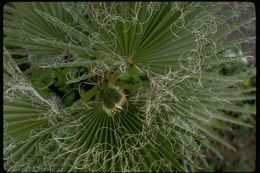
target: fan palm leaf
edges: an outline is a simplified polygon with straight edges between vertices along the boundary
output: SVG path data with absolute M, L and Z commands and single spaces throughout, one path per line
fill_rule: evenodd
M 243 27 L 251 27 L 252 19 L 229 24 L 228 21 L 234 19 L 235 11 L 241 12 L 249 4 L 243 3 L 233 7 L 224 3 L 156 2 L 126 2 L 122 3 L 88 2 L 36 2 L 32 3 L 17 2 L 4 6 L 4 127 L 5 168 L 9 171 L 51 171 L 55 172 L 104 171 L 161 171 L 165 172 L 174 171 L 184 172 L 203 167 L 201 163 L 207 164 L 202 148 L 209 148 L 221 158 L 221 154 L 215 150 L 210 141 L 214 140 L 231 149 L 236 150 L 218 134 L 216 129 L 230 130 L 229 123 L 249 127 L 253 126 L 226 114 L 225 111 L 248 113 L 254 114 L 256 110 L 248 110 L 236 105 L 236 101 L 247 100 L 254 100 L 255 96 L 247 94 L 253 90 L 245 91 L 240 89 L 238 85 L 246 75 L 238 74 L 231 76 L 224 76 L 218 72 L 225 65 L 239 62 L 246 54 L 239 53 L 241 45 L 255 39 L 242 37 L 238 40 L 219 41 Z M 80 97 L 70 105 L 62 105 L 61 100 L 47 87 L 56 82 L 46 73 L 62 74 L 63 69 L 67 70 L 64 78 L 58 78 L 61 87 L 67 92 L 62 99 L 69 101 L 69 86 L 77 86 Z M 31 66 L 24 71 L 18 67 L 25 62 Z M 82 90 L 81 85 L 86 83 L 90 86 L 88 90 Z M 48 85 L 42 88 L 37 84 L 48 81 Z M 218 13 L 224 8 L 231 9 L 223 14 Z M 87 68 L 82 75 L 80 68 Z M 232 50 L 234 56 L 226 52 Z M 43 74 L 36 75 L 40 69 Z M 69 60 L 63 58 L 71 56 Z

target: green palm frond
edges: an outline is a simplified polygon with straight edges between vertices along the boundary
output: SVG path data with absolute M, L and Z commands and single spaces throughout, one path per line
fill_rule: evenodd
M 246 100 L 255 100 L 255 96 L 249 93 L 254 92 L 254 88 L 243 90 L 239 86 L 243 79 L 256 72 L 254 68 L 246 73 L 239 73 L 229 76 L 223 75 L 219 71 L 228 64 L 238 64 L 244 57 L 248 56 L 246 52 L 242 53 L 241 46 L 249 42 L 254 42 L 255 38 L 242 36 L 238 39 L 225 39 L 232 33 L 244 28 L 250 28 L 254 19 L 231 22 L 250 5 L 244 3 L 232 5 L 224 3 L 190 2 L 74 2 L 36 2 L 32 3 L 16 2 L 4 6 L 4 143 L 5 169 L 9 171 L 94 172 L 104 171 L 121 172 L 152 171 L 168 172 L 172 171 L 187 172 L 207 166 L 204 149 L 208 149 L 222 157 L 211 142 L 216 141 L 231 149 L 236 150 L 218 134 L 218 130 L 230 130 L 230 124 L 254 127 L 225 112 L 256 114 L 254 110 L 245 109 L 236 103 Z M 20 66 L 28 63 L 28 67 L 24 69 Z M 222 14 L 223 9 L 229 9 Z

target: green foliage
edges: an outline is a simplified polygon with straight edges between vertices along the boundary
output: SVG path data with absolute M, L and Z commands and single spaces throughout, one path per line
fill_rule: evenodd
M 230 40 L 224 39 L 234 32 L 242 28 L 251 29 L 254 19 L 239 21 L 234 20 L 251 5 L 247 3 L 235 4 L 198 2 L 194 3 L 186 2 L 119 2 L 38 2 L 28 3 L 15 2 L 4 6 L 4 138 L 5 169 L 9 171 L 32 171 L 70 172 L 109 171 L 115 172 L 158 171 L 168 172 L 173 171 L 188 172 L 208 165 L 205 159 L 205 149 L 209 149 L 221 158 L 221 154 L 215 148 L 212 141 L 216 141 L 231 149 L 236 149 L 222 138 L 216 129 L 229 130 L 230 123 L 247 127 L 253 127 L 251 123 L 245 122 L 227 112 L 254 114 L 256 109 L 248 109 L 237 103 L 242 100 L 255 100 L 255 96 L 248 93 L 255 88 L 240 89 L 239 84 L 244 81 L 248 74 L 235 72 L 227 76 L 220 73 L 225 66 L 239 63 L 242 59 L 248 57 L 247 53 L 241 53 L 241 46 L 249 42 L 253 42 L 255 38 L 241 35 L 239 39 Z M 22 67 L 26 62 L 30 66 Z

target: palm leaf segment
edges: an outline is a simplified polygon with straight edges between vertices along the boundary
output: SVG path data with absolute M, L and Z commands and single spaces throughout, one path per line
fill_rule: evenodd
M 232 104 L 236 99 L 254 99 L 254 97 L 244 95 L 245 91 L 234 88 L 241 79 L 241 74 L 231 77 L 227 77 L 217 73 L 219 68 L 228 63 L 235 63 L 245 55 L 227 56 L 225 51 L 230 48 L 237 52 L 241 44 L 254 39 L 248 38 L 221 43 L 217 41 L 243 26 L 250 26 L 251 19 L 230 26 L 226 23 L 234 16 L 234 10 L 223 15 L 217 14 L 226 4 L 198 3 L 188 3 L 184 2 L 174 3 L 80 3 L 13 3 L 14 7 L 5 5 L 4 22 L 4 45 L 10 51 L 4 50 L 4 81 L 5 85 L 4 110 L 5 139 L 4 154 L 6 159 L 5 168 L 11 171 L 145 171 L 189 171 L 205 160 L 201 151 L 201 146 L 209 148 L 221 156 L 206 139 L 214 139 L 228 147 L 234 149 L 231 145 L 226 142 L 215 132 L 213 128 L 228 129 L 226 122 L 247 126 L 251 126 L 225 114 L 221 110 L 255 113 Z M 97 76 L 99 80 L 93 82 L 94 87 L 85 93 L 81 94 L 81 98 L 70 107 L 62 108 L 58 98 L 42 96 L 39 88 L 34 87 L 26 73 L 20 71 L 12 57 L 14 55 L 24 56 L 31 66 L 46 69 L 66 67 L 88 67 L 88 73 L 81 75 L 71 75 L 67 79 L 68 84 L 82 81 Z M 65 51 L 73 55 L 71 63 L 61 59 Z M 237 11 L 241 10 L 247 5 L 236 6 Z M 141 75 L 145 75 L 148 80 L 141 80 Z M 127 85 L 127 80 L 135 82 Z M 124 89 L 129 90 L 128 94 L 124 93 Z

